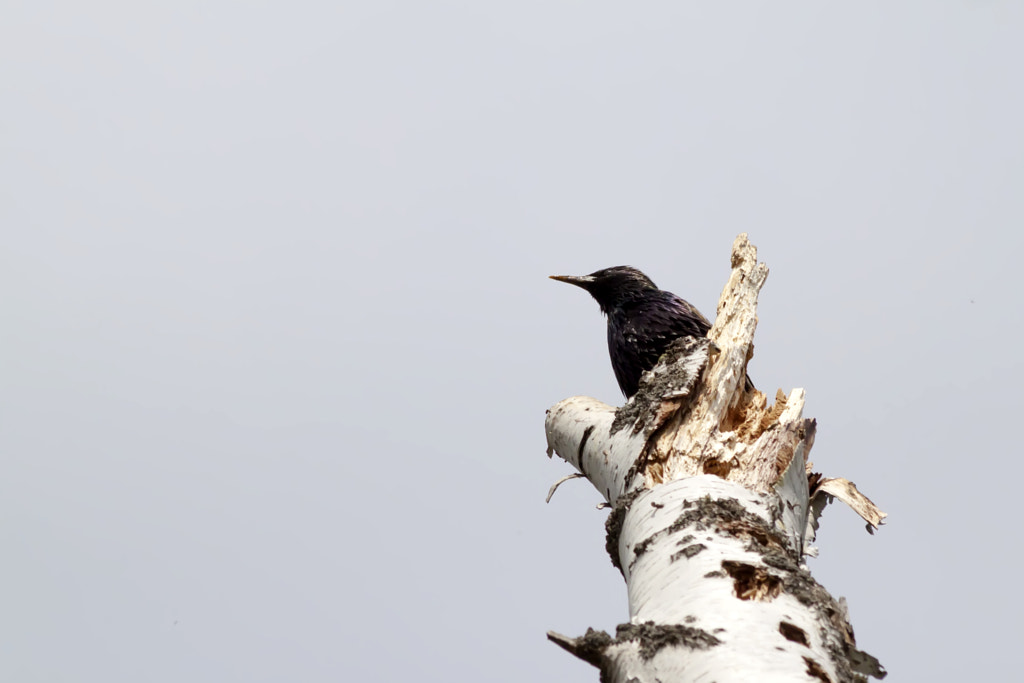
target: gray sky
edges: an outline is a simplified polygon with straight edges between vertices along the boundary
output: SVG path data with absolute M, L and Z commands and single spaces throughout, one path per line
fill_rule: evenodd
M 812 571 L 835 595 L 847 596 L 860 645 L 883 660 L 895 681 L 998 680 L 1019 660 L 1020 613 L 1019 455 L 1022 221 L 1024 217 L 1024 4 L 1010 1 L 823 3 L 396 2 L 240 3 L 210 1 L 166 3 L 21 3 L 5 9 L 0 34 L 0 198 L 3 305 L 0 506 L 0 680 L 16 682 L 339 681 L 596 681 L 596 672 L 544 640 L 548 628 L 572 635 L 625 621 L 625 587 L 605 554 L 599 498 L 583 481 L 565 484 L 549 506 L 543 496 L 569 466 L 544 458 L 543 410 L 573 393 L 619 401 L 596 303 L 545 276 L 631 263 L 713 316 L 735 234 L 746 230 L 772 271 L 762 296 L 752 375 L 762 389 L 804 387 L 819 430 L 812 459 L 826 475 L 850 477 L 891 516 L 873 538 L 850 510 L 827 510 Z

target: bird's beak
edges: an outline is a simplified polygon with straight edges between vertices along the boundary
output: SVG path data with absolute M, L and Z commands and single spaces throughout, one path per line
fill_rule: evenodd
M 579 276 L 555 275 L 549 277 L 554 280 L 567 283 L 586 289 L 595 281 L 594 277 L 589 275 Z

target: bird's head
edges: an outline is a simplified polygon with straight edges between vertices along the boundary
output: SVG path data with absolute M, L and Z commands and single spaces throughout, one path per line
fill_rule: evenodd
M 603 313 L 641 296 L 648 290 L 657 290 L 656 285 L 641 271 L 630 266 L 617 266 L 596 271 L 588 275 L 576 276 L 550 276 L 551 279 L 575 285 L 588 291 L 598 303 Z

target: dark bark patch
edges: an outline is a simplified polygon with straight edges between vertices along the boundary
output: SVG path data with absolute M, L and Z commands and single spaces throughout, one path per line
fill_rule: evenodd
M 656 624 L 652 621 L 641 624 L 622 624 L 617 627 L 615 642 L 620 643 L 635 641 L 639 643 L 639 654 L 643 660 L 650 660 L 663 648 L 671 646 L 679 646 L 702 650 L 721 644 L 720 639 L 701 629 L 678 624 Z
M 719 530 L 733 537 L 748 540 L 747 550 L 763 555 L 769 551 L 786 551 L 786 541 L 782 538 L 760 518 L 754 515 L 755 519 L 737 519 L 721 521 L 717 526 Z
M 780 578 L 769 573 L 766 568 L 740 562 L 727 560 L 722 562 L 722 567 L 734 582 L 734 592 L 737 597 L 744 600 L 772 601 L 781 593 L 783 583 Z
M 613 565 L 624 575 L 624 571 L 619 558 L 618 549 L 618 544 L 625 518 L 632 503 L 644 490 L 637 490 L 618 497 L 606 521 L 606 550 Z
M 703 473 L 717 476 L 723 479 L 727 479 L 734 466 L 733 460 L 726 461 L 716 460 L 708 460 L 703 463 L 702 467 Z
M 670 562 L 674 562 L 684 557 L 688 559 L 692 558 L 708 548 L 703 544 L 698 543 L 687 546 L 676 552 L 670 556 Z
M 548 639 L 580 659 L 600 669 L 602 682 L 610 679 L 605 677 L 609 672 L 605 652 L 608 647 L 614 642 L 610 635 L 604 631 L 598 631 L 589 627 L 585 635 L 575 638 L 567 638 L 553 632 L 548 632 Z
M 792 623 L 784 622 L 780 622 L 779 628 L 780 633 L 788 640 L 802 645 L 806 647 L 810 647 L 806 632 L 801 628 Z
M 732 536 L 748 539 L 747 549 L 762 555 L 779 555 L 788 567 L 797 565 L 786 554 L 786 541 L 763 519 L 745 509 L 738 500 L 731 498 L 713 499 L 708 496 L 697 500 L 685 501 L 682 506 L 684 512 L 667 527 L 643 540 L 633 548 L 633 564 L 658 539 L 689 528 L 699 532 L 714 529 Z M 606 524 L 609 531 L 607 549 L 610 555 L 617 549 L 618 537 L 627 507 L 639 492 L 634 492 L 624 505 L 621 519 L 616 518 L 622 498 L 617 501 L 615 510 Z M 617 529 L 614 539 L 614 546 L 610 544 L 612 539 L 611 532 L 612 525 Z M 693 534 L 688 534 L 680 543 L 693 538 Z M 613 555 L 613 564 L 623 570 Z M 679 559 L 677 554 L 673 559 Z
M 584 431 L 578 449 L 577 457 L 580 473 L 586 476 L 583 463 L 584 457 L 584 448 L 591 435 L 595 429 L 595 425 L 589 425 Z
M 806 672 L 809 677 L 817 679 L 826 683 L 832 683 L 830 678 L 822 666 L 811 658 L 804 656 L 804 660 L 807 666 Z

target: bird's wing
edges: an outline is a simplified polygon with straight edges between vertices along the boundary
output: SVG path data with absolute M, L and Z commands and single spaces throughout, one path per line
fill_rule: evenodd
M 705 337 L 712 325 L 696 308 L 676 295 L 666 293 L 671 298 L 666 300 L 667 306 L 654 308 L 647 328 L 649 344 L 639 346 L 638 351 L 641 366 L 646 370 L 653 367 L 671 342 L 681 337 L 692 336 Z M 749 376 L 745 376 L 745 387 L 748 391 L 756 388 Z
M 620 387 L 627 398 L 636 392 L 642 372 L 652 369 L 671 342 L 682 337 L 695 336 L 704 337 L 711 325 L 698 310 L 681 298 L 668 292 L 659 292 L 657 297 L 649 297 L 636 307 L 622 310 L 609 316 L 609 346 L 613 368 Z
M 681 298 L 665 291 L 666 296 L 655 305 L 646 307 L 643 315 L 635 319 L 638 342 L 637 348 L 644 370 L 654 366 L 669 344 L 676 339 L 689 336 L 704 337 L 712 325 L 697 309 Z

